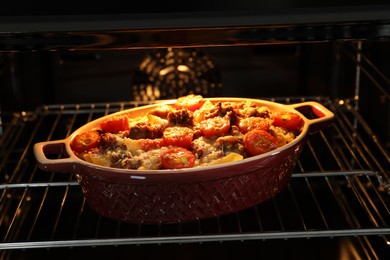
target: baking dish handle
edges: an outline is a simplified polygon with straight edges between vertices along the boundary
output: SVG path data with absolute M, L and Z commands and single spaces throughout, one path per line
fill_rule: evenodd
M 289 106 L 293 108 L 305 116 L 309 125 L 309 130 L 308 130 L 310 134 L 317 132 L 329 126 L 333 123 L 334 115 L 330 110 L 321 104 L 317 102 L 313 101 L 304 102 L 290 105 Z
M 38 166 L 42 169 L 47 171 L 62 172 L 74 172 L 76 164 L 75 159 L 70 156 L 66 149 L 66 139 L 62 140 L 50 141 L 36 143 L 34 146 L 34 152 L 37 162 Z M 51 155 L 52 158 L 48 158 L 48 155 Z

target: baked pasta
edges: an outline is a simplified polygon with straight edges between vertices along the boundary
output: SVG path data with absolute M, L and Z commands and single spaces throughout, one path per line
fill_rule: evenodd
M 292 141 L 301 131 L 303 124 L 303 120 L 298 114 L 291 112 L 276 112 L 265 106 L 261 106 L 251 101 L 229 102 L 211 101 L 199 95 L 188 95 L 177 99 L 174 103 L 158 105 L 144 114 L 136 117 L 125 114 L 119 116 L 111 117 L 92 130 L 76 135 L 71 142 L 71 148 L 78 157 L 93 164 L 117 168 L 145 170 L 190 168 L 230 162 L 257 155 L 271 151 Z

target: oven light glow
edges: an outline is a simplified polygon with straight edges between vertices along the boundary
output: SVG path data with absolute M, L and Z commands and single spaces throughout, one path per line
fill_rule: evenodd
M 183 72 L 189 72 L 190 70 L 188 66 L 184 65 L 178 65 L 177 68 L 178 71 Z
M 339 256 L 337 259 L 343 260 L 354 259 L 359 259 L 359 254 L 356 248 L 349 239 L 341 239 L 340 244 L 340 249 Z
M 159 71 L 159 75 L 162 76 L 164 76 L 174 71 L 176 69 L 172 66 L 167 66 L 169 67 L 164 68 Z M 190 70 L 190 68 L 188 66 L 184 65 L 178 65 L 176 68 L 177 71 L 182 72 L 189 72 Z
M 160 70 L 159 73 L 160 76 L 164 76 L 172 72 L 173 70 L 174 72 L 174 68 L 173 66 L 169 66 L 165 68 Z

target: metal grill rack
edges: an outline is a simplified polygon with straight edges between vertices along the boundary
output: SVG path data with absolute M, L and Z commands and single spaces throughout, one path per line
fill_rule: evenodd
M 88 104 L 43 106 L 33 112 L 10 115 L 3 121 L 11 123 L 4 125 L 4 132 L 0 140 L 0 184 L 0 249 L 5 259 L 12 251 L 43 248 L 74 248 L 107 246 L 180 244 L 207 243 L 241 241 L 258 241 L 295 239 L 351 237 L 366 248 L 373 248 L 384 244 L 384 254 L 389 253 L 390 233 L 390 222 L 389 215 L 390 205 L 388 167 L 389 159 L 385 149 L 376 138 L 348 100 L 332 100 L 322 97 L 299 97 L 286 99 L 271 99 L 276 102 L 291 103 L 315 100 L 329 107 L 337 115 L 335 124 L 311 136 L 300 158 L 288 188 L 274 198 L 258 206 L 232 214 L 216 218 L 188 223 L 157 225 L 129 224 L 113 221 L 97 215 L 86 205 L 81 190 L 76 181 L 75 176 L 65 173 L 48 173 L 37 168 L 32 151 L 33 144 L 41 141 L 63 139 L 83 124 L 109 113 L 146 104 L 133 102 L 104 104 Z
M 124 255 L 147 259 L 161 257 L 161 254 L 177 254 L 172 259 L 199 259 L 211 256 L 203 254 L 201 248 L 213 253 L 212 257 L 218 259 L 246 259 L 271 253 L 274 259 L 333 259 L 345 257 L 349 259 L 383 259 L 390 254 L 390 178 L 388 149 L 378 138 L 356 106 L 358 100 L 306 96 L 287 98 L 274 98 L 270 100 L 282 103 L 294 103 L 312 100 L 322 103 L 335 113 L 335 123 L 330 127 L 311 135 L 300 157 L 290 183 L 285 190 L 271 200 L 251 208 L 221 217 L 187 223 L 157 225 L 131 224 L 110 220 L 98 215 L 88 207 L 74 175 L 66 173 L 45 172 L 36 167 L 32 146 L 37 142 L 63 139 L 84 124 L 104 115 L 126 109 L 149 104 L 145 102 L 51 105 L 39 107 L 34 111 L 7 114 L 1 113 L 0 124 L 0 259 L 53 259 L 69 259 L 82 256 L 89 257 L 108 255 L 113 258 L 122 259 Z M 358 43 L 353 51 L 342 49 L 356 67 L 356 74 L 371 81 L 374 89 L 389 102 L 390 98 L 383 85 L 390 86 L 389 82 L 361 52 L 362 45 Z M 304 257 L 310 250 L 315 252 L 308 258 Z M 357 80 L 355 90 L 359 90 L 361 82 Z

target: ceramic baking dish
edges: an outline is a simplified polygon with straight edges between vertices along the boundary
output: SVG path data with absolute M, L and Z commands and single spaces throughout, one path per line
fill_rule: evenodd
M 70 146 L 73 138 L 78 134 L 98 127 L 101 122 L 115 116 L 126 114 L 135 117 L 141 115 L 163 103 L 134 108 L 111 114 L 92 121 L 82 126 L 65 139 L 35 143 L 34 150 L 38 165 L 42 170 L 77 174 L 77 179 L 89 206 L 99 214 L 108 218 L 133 223 L 147 223 L 152 224 L 185 222 L 219 216 L 245 209 L 266 201 L 276 195 L 285 188 L 290 179 L 300 154 L 310 135 L 330 125 L 334 117 L 333 113 L 320 103 L 310 101 L 287 105 L 263 100 L 243 98 L 207 98 L 213 102 L 233 101 L 237 102 L 250 100 L 261 106 L 267 106 L 274 111 L 289 111 L 297 113 L 302 117 L 304 124 L 301 132 L 291 143 L 266 153 L 238 161 L 209 166 L 169 170 L 138 170 L 122 169 L 100 166 L 85 161 L 77 157 L 73 152 Z M 65 155 L 66 158 L 49 159 L 49 154 Z M 306 113 L 315 114 L 314 118 L 305 117 Z M 165 102 L 173 103 L 174 99 Z

